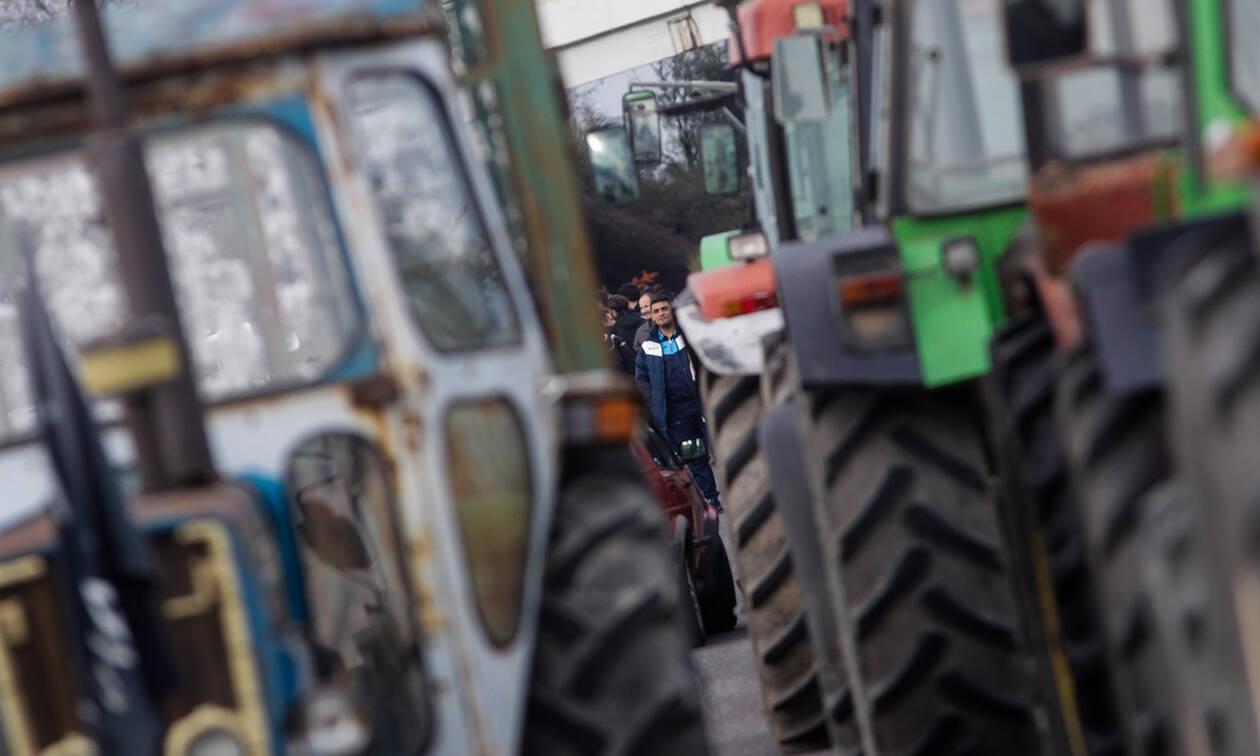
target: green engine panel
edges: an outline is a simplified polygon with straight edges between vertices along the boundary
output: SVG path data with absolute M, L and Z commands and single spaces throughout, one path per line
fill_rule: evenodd
M 733 262 L 728 254 L 727 239 L 738 234 L 738 229 L 710 235 L 702 238 L 700 244 L 700 258 L 701 270 L 710 270 L 728 265 Z
M 990 369 L 989 344 L 992 331 L 1005 317 L 997 271 L 997 262 L 1025 220 L 1027 211 L 1021 206 L 935 219 L 898 218 L 893 221 L 892 230 L 899 246 L 908 286 L 909 301 L 923 380 L 928 387 L 936 387 L 981 376 Z M 972 237 L 979 251 L 981 266 L 970 282 L 964 283 L 947 273 L 941 263 L 942 246 L 947 241 L 961 237 Z

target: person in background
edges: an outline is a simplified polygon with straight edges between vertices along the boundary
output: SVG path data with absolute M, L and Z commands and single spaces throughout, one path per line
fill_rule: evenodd
M 701 494 L 720 512 L 721 508 L 715 477 L 709 461 L 709 441 L 690 352 L 674 318 L 670 298 L 664 291 L 652 294 L 650 312 L 652 319 L 647 338 L 636 354 L 634 376 L 651 414 L 652 421 L 684 459 L 693 456 L 687 463 Z M 698 455 L 685 453 L 684 446 L 704 452 Z
M 608 308 L 613 312 L 615 319 L 615 332 L 628 344 L 632 344 L 637 330 L 641 323 L 638 313 L 630 307 L 630 301 L 620 294 L 609 297 L 607 304 Z
M 614 367 L 631 376 L 634 376 L 634 368 L 635 354 L 629 342 L 619 335 L 616 328 L 617 324 L 616 317 L 612 309 L 601 305 L 599 309 L 603 328 L 603 342 L 605 350 L 610 352 L 610 361 Z
M 639 351 L 643 343 L 648 337 L 649 331 L 653 324 L 650 314 L 652 303 L 652 299 L 654 292 L 646 291 L 641 295 L 639 302 L 639 309 L 642 314 L 643 320 L 636 330 L 633 339 L 633 348 L 636 355 Z M 668 299 L 672 301 L 673 297 L 672 293 L 668 292 L 664 292 Z
M 630 311 L 637 315 L 642 314 L 639 312 L 642 293 L 637 286 L 631 283 L 626 283 L 619 287 L 616 294 L 625 297 L 629 305 Z

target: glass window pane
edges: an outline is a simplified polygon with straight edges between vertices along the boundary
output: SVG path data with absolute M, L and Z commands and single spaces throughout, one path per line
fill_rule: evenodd
M 467 180 L 441 106 L 426 86 L 407 74 L 391 74 L 358 78 L 351 86 L 356 132 L 379 215 L 400 272 L 411 315 L 434 347 L 443 350 L 493 347 L 519 341 L 519 326 L 497 261 Z
M 266 123 L 241 121 L 196 128 L 150 139 L 147 158 L 182 317 L 202 395 L 212 400 L 262 389 L 266 386 L 317 379 L 337 364 L 358 324 L 355 309 L 318 166 L 303 146 Z M 78 151 L 0 165 L 0 277 L 8 278 L 18 257 L 18 229 L 25 229 L 34 244 L 37 271 L 53 317 L 71 347 L 116 333 L 125 320 L 125 302 L 117 274 L 117 262 L 96 186 Z M 28 430 L 33 420 L 25 374 L 16 305 L 5 285 L 0 288 L 0 357 L 14 367 L 0 374 L 0 437 Z
M 1256 41 L 1256 33 L 1260 26 L 1260 0 L 1229 0 L 1229 45 L 1231 77 L 1235 92 L 1241 97 L 1252 113 L 1260 113 L 1260 47 Z
M 909 185 L 907 195 L 912 209 L 919 212 L 939 212 L 986 206 L 1016 200 L 1023 194 L 1027 171 L 1023 126 L 1016 80 L 1005 59 L 997 0 L 918 0 L 914 5 L 910 68 Z
M 1148 69 L 1142 72 L 1125 72 L 1115 68 L 1094 68 L 1060 76 L 1052 85 L 1056 120 L 1051 133 L 1057 153 L 1072 158 L 1081 158 L 1163 141 L 1175 138 L 1180 130 L 1181 87 L 1178 73 L 1170 69 Z
M 290 457 L 287 481 L 311 610 L 311 622 L 317 650 L 317 671 L 324 679 L 352 679 L 364 694 L 361 700 L 369 704 L 375 742 L 372 754 L 412 754 L 421 750 L 429 728 L 424 676 L 416 653 L 418 637 L 412 611 L 405 550 L 388 461 L 369 441 L 345 433 L 322 434 L 301 445 Z

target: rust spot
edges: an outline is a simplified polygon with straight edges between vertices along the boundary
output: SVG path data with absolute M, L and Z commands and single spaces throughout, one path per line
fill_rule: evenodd
M 355 381 L 349 384 L 350 401 L 356 408 L 379 408 L 393 403 L 400 397 L 401 392 L 397 382 L 391 375 L 380 374 Z

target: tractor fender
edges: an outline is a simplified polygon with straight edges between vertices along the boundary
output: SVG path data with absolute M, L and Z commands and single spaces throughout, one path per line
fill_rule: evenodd
M 705 318 L 693 293 L 688 288 L 675 301 L 675 317 L 694 356 L 698 358 L 706 370 L 718 375 L 756 375 L 761 373 L 764 364 L 762 341 L 766 336 L 783 330 L 783 316 L 781 310 L 774 308 L 734 317 L 711 320 Z
M 923 379 L 916 346 L 912 343 L 904 348 L 862 350 L 850 344 L 839 300 L 839 269 L 849 262 L 879 258 L 900 267 L 900 258 L 895 241 L 886 227 L 873 226 L 811 242 L 784 242 L 773 256 L 780 303 L 802 383 L 808 387 L 861 384 L 921 385 Z
M 1072 284 L 1077 294 L 1083 320 L 1093 348 L 1099 359 L 1107 388 L 1116 396 L 1158 387 L 1163 381 L 1159 328 L 1155 315 L 1162 290 L 1184 265 L 1212 244 L 1212 238 L 1247 233 L 1246 218 L 1241 212 L 1183 222 L 1164 224 L 1140 231 L 1122 244 L 1100 244 L 1089 246 L 1074 260 L 1070 272 Z
M 794 403 L 789 402 L 766 410 L 758 425 L 758 440 L 768 471 L 776 505 L 784 523 L 793 567 L 800 584 L 810 638 L 819 666 L 819 683 L 824 699 L 824 711 L 833 711 L 847 689 L 840 646 L 840 623 L 843 619 L 837 615 L 841 594 L 838 574 L 830 574 L 820 536 L 830 531 L 817 520 L 819 508 L 815 506 L 815 491 Z

